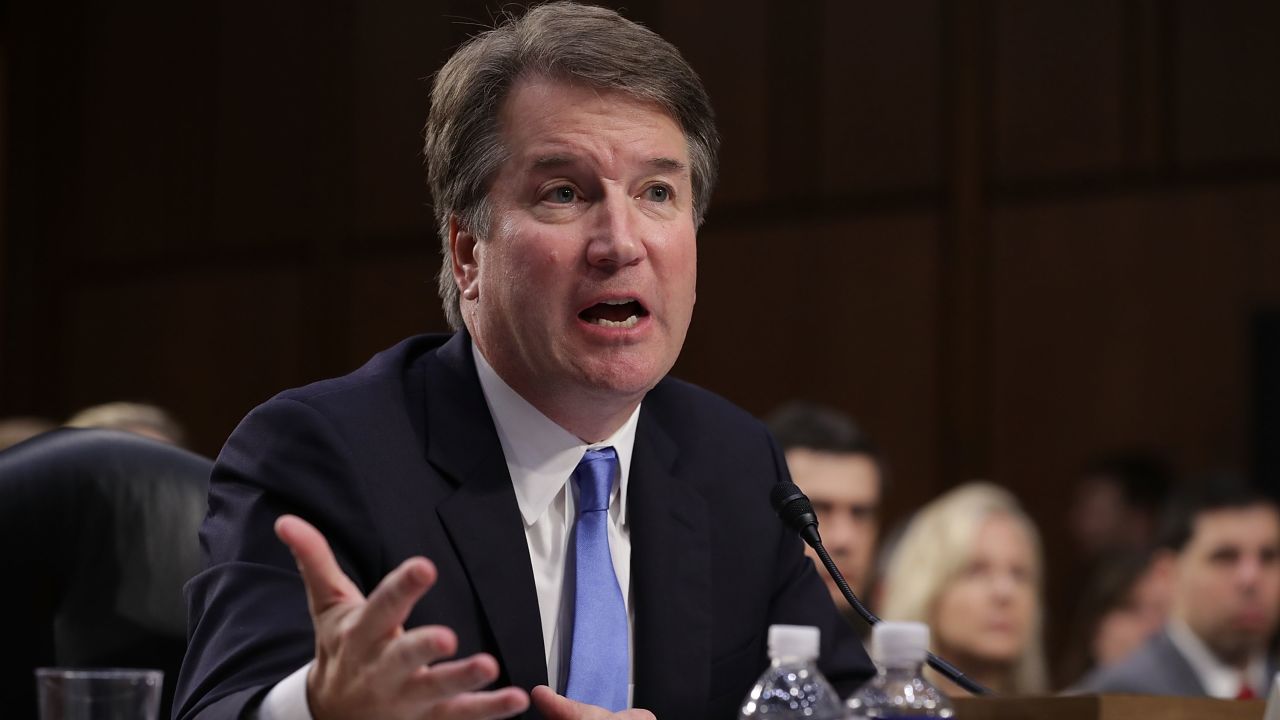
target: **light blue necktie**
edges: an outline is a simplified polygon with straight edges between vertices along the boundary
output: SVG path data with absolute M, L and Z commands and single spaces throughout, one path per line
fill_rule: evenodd
M 587 451 L 572 475 L 578 487 L 577 519 L 575 525 L 575 581 L 573 634 L 566 697 L 602 707 L 614 712 L 626 709 L 629 674 L 628 625 L 625 606 L 610 554 L 608 535 L 608 514 L 610 491 L 619 461 L 613 447 Z

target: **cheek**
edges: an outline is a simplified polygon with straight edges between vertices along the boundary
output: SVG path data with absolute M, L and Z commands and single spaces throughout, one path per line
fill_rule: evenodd
M 966 628 L 971 624 L 970 619 L 974 617 L 977 606 L 972 588 L 962 581 L 957 581 L 942 592 L 935 606 L 933 623 L 938 629 L 944 640 L 953 641 L 968 634 Z

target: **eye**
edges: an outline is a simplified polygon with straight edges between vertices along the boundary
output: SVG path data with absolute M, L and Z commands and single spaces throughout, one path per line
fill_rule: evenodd
M 654 202 L 664 203 L 669 201 L 671 196 L 671 190 L 668 186 L 659 184 L 650 186 L 644 190 L 643 196 L 647 199 Z
M 579 198 L 573 186 L 563 185 L 554 188 L 547 193 L 546 199 L 553 203 L 568 204 L 572 203 Z

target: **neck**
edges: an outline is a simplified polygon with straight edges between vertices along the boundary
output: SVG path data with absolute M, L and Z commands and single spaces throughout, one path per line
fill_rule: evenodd
M 1186 619 L 1179 606 L 1172 614 L 1172 618 L 1181 623 L 1181 627 L 1195 637 L 1220 663 L 1243 673 L 1247 670 L 1251 659 L 1255 654 L 1264 651 L 1264 646 L 1260 645 L 1256 647 L 1252 644 L 1225 645 L 1221 643 L 1217 643 L 1196 631 Z
M 555 384 L 540 382 L 510 368 L 504 368 L 503 358 L 493 356 L 483 350 L 482 344 L 473 333 L 472 340 L 477 355 L 507 387 L 544 416 L 587 444 L 603 441 L 618 431 L 631 417 L 648 391 L 624 394 L 567 382 Z
M 614 406 L 602 402 L 597 404 L 587 401 L 579 403 L 567 402 L 554 402 L 564 398 L 546 398 L 542 403 L 526 394 L 519 388 L 513 388 L 541 412 L 554 422 L 586 443 L 593 443 L 602 441 L 614 434 L 625 424 L 640 403 L 639 399 Z

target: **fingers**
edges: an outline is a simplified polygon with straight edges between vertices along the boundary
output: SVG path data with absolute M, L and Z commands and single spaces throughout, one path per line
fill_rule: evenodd
M 403 683 L 424 673 L 427 665 L 452 656 L 457 652 L 457 637 L 452 630 L 443 626 L 434 625 L 414 628 L 403 633 L 390 642 L 382 654 L 382 667 L 378 673 L 393 683 Z M 492 677 L 479 684 L 465 688 L 480 687 L 493 679 Z M 445 665 L 441 663 L 431 669 L 434 670 Z
M 523 712 L 530 706 L 529 696 L 518 688 L 508 687 L 499 690 L 465 694 L 457 696 L 434 707 L 430 717 L 442 720 L 497 720 L 501 718 L 508 718 Z
M 336 604 L 362 599 L 360 591 L 341 570 L 326 540 L 318 530 L 302 519 L 291 515 L 282 515 L 275 523 L 276 536 L 290 549 L 296 561 L 305 585 L 312 616 L 317 617 Z
M 360 609 L 350 633 L 360 649 L 381 642 L 394 635 L 403 625 L 414 605 L 435 582 L 438 572 L 431 562 L 420 556 L 406 560 L 382 580 L 370 595 L 366 604 Z M 445 656 L 451 656 L 456 650 L 450 649 Z M 452 643 L 456 648 L 456 638 Z

